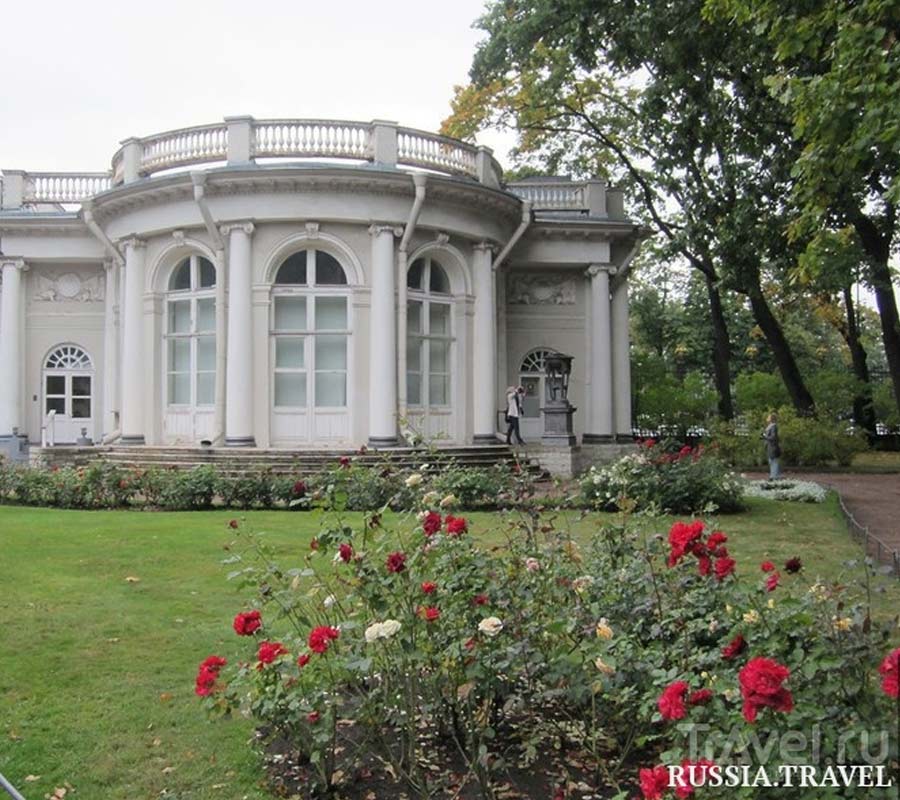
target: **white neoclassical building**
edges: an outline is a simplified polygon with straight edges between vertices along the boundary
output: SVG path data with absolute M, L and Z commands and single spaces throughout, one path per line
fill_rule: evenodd
M 507 385 L 523 384 L 527 391 L 522 429 L 526 441 L 540 438 L 545 394 L 544 357 L 555 350 L 575 356 L 570 386 L 576 435 L 587 444 L 631 439 L 627 272 L 642 234 L 638 226 L 624 218 L 621 194 L 600 182 L 545 178 L 506 185 L 490 150 L 385 121 L 359 122 L 228 117 L 222 122 L 124 140 L 106 173 L 41 173 L 7 169 L 2 172 L 0 223 L 0 435 L 9 443 L 14 432 L 37 444 L 49 423 L 56 443 L 74 443 L 83 435 L 97 443 L 293 448 L 396 444 L 407 428 L 454 444 L 498 440 Z

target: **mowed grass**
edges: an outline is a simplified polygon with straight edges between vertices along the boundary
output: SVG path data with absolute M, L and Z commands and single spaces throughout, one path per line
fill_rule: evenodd
M 0 506 L 0 771 L 31 800 L 69 783 L 77 800 L 246 798 L 256 800 L 267 797 L 261 764 L 249 744 L 254 725 L 247 719 L 208 722 L 192 688 L 198 662 L 212 652 L 234 659 L 247 656 L 229 624 L 245 598 L 225 578 L 223 546 L 233 538 L 226 522 L 237 514 L 225 511 L 183 513 L 90 512 Z M 755 499 L 749 512 L 722 518 L 719 526 L 729 534 L 732 551 L 748 579 L 759 580 L 758 563 L 768 556 L 777 562 L 799 553 L 807 565 L 807 577 L 847 577 L 842 562 L 862 556 L 859 548 L 848 535 L 833 498 L 826 504 L 811 507 Z M 299 563 L 323 520 L 319 513 L 252 512 L 241 516 L 242 524 L 267 533 L 285 566 Z M 469 513 L 471 535 L 492 544 L 503 542 L 501 515 Z M 580 516 L 569 511 L 556 517 L 557 526 L 569 526 L 584 541 L 611 515 Z M 900 606 L 900 586 L 896 580 L 879 579 L 875 601 L 882 615 Z

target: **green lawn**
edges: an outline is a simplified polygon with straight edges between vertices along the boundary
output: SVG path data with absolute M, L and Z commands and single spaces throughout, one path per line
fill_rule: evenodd
M 192 687 L 198 661 L 214 652 L 234 659 L 241 648 L 229 625 L 243 599 L 224 578 L 222 546 L 231 538 L 225 524 L 235 512 L 183 513 L 89 512 L 0 507 L 0 610 L 5 621 L 0 630 L 0 771 L 30 799 L 39 798 L 68 782 L 83 800 L 139 800 L 162 797 L 174 800 L 265 798 L 260 765 L 247 742 L 253 731 L 250 721 L 207 722 Z M 833 500 L 818 507 L 754 500 L 750 512 L 721 519 L 739 564 L 751 562 L 744 572 L 757 580 L 756 564 L 765 557 L 781 560 L 799 553 L 812 573 L 836 578 L 844 560 L 860 557 Z M 254 512 L 246 515 L 247 525 L 269 532 L 287 561 L 292 553 L 304 554 L 321 520 L 317 514 Z M 489 514 L 471 514 L 471 535 L 486 539 L 497 538 L 498 518 Z M 900 583 L 883 578 L 884 592 L 875 596 L 882 613 L 900 606 Z M 568 515 L 579 536 L 587 538 L 602 517 L 598 514 L 581 521 L 574 512 Z

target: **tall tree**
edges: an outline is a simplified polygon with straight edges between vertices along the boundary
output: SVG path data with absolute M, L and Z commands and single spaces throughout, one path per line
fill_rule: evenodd
M 816 238 L 837 227 L 852 230 L 865 254 L 863 279 L 873 290 L 879 312 L 884 346 L 897 405 L 900 412 L 900 322 L 889 259 L 897 249 L 897 205 L 900 200 L 900 4 L 878 0 L 707 0 L 706 16 L 753 29 L 768 38 L 777 54 L 768 85 L 792 115 L 794 134 L 802 148 L 794 168 L 793 195 L 801 211 L 793 227 L 794 236 Z
M 490 34 L 476 53 L 469 86 L 458 90 L 445 130 L 463 136 L 487 124 L 505 125 L 519 131 L 519 158 L 540 160 L 551 169 L 564 167 L 577 173 L 610 171 L 630 186 L 652 222 L 677 252 L 705 277 L 713 336 L 712 361 L 721 414 L 731 416 L 730 345 L 721 296 L 724 287 L 746 294 L 796 408 L 807 414 L 814 405 L 782 329 L 763 290 L 763 274 L 791 249 L 784 236 L 784 187 L 790 180 L 792 139 L 783 109 L 762 83 L 771 70 L 770 57 L 751 36 L 734 36 L 729 24 L 703 19 L 701 0 L 691 0 L 674 6 L 654 0 L 634 0 L 628 3 L 588 0 L 505 0 L 492 4 L 478 25 Z

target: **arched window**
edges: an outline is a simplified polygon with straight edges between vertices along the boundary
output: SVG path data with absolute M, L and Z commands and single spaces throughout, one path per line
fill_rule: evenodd
M 407 275 L 408 298 L 407 327 L 407 400 L 409 405 L 426 407 L 449 406 L 451 398 L 452 299 L 450 295 L 450 284 L 446 271 L 434 257 L 424 257 L 412 262 Z
M 215 289 L 216 281 L 216 268 L 207 258 L 193 254 L 179 262 L 170 274 L 166 304 L 166 351 L 167 405 L 188 407 L 212 406 L 215 402 L 216 341 L 215 337 L 216 321 Z
M 273 348 L 273 395 L 275 408 L 302 411 L 312 408 L 341 408 L 347 405 L 348 336 L 350 332 L 349 315 L 349 290 L 346 272 L 338 260 L 327 252 L 308 247 L 291 255 L 284 260 L 276 272 L 273 290 L 272 328 Z
M 519 370 L 519 384 L 525 388 L 525 394 L 523 402 L 523 418 L 539 418 L 541 407 L 547 398 L 545 365 L 547 356 L 555 351 L 545 348 L 539 348 L 531 351 L 524 357 Z

